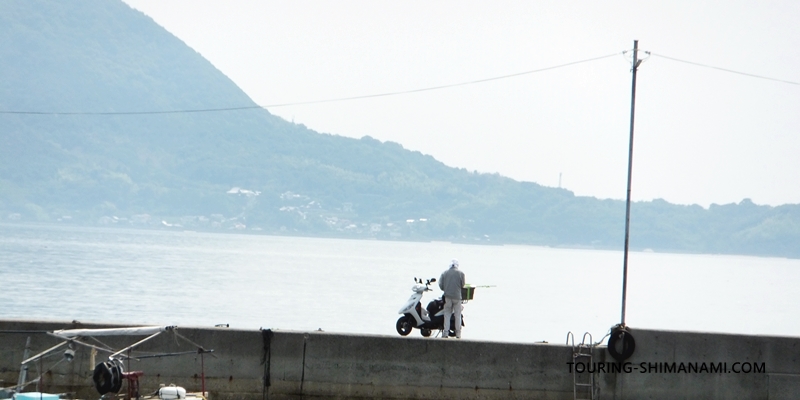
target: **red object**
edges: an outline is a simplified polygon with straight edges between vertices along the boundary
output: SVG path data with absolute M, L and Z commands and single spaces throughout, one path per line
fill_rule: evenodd
M 139 377 L 144 375 L 144 371 L 133 371 L 129 372 L 123 372 L 122 377 L 128 381 L 126 400 L 139 399 L 140 395 L 139 390 Z

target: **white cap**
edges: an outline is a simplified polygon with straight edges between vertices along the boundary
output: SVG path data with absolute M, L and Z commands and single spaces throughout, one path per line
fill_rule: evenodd
M 452 259 L 451 263 L 451 267 L 452 266 L 458 267 L 459 265 L 459 261 L 456 259 Z

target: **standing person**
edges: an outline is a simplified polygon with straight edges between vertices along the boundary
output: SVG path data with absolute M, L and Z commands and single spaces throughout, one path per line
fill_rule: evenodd
M 465 274 L 458 269 L 459 263 L 457 259 L 452 259 L 449 269 L 445 270 L 442 274 L 439 281 L 439 287 L 444 292 L 443 296 L 445 300 L 444 311 L 444 328 L 442 338 L 448 338 L 450 330 L 450 323 L 451 315 L 455 315 L 455 325 L 454 330 L 457 338 L 461 339 L 461 314 L 462 310 L 461 297 L 461 290 L 465 285 Z

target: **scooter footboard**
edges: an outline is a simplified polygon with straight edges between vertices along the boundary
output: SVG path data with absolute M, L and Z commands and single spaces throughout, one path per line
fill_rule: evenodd
M 430 321 L 427 322 L 421 327 L 434 330 L 444 330 L 444 316 L 442 315 L 432 316 Z M 455 325 L 455 317 L 453 314 L 451 317 L 451 327 Z M 465 326 L 465 319 L 462 313 L 461 320 L 461 327 Z

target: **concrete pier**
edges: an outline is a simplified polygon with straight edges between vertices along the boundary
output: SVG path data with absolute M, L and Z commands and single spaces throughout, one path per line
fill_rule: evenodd
M 800 337 L 770 337 L 630 329 L 636 341 L 636 352 L 624 364 L 615 363 L 603 345 L 593 349 L 591 362 L 586 358 L 573 359 L 574 347 L 561 344 L 522 344 L 433 338 L 258 330 L 206 327 L 178 327 L 177 334 L 166 332 L 136 348 L 134 356 L 161 353 L 184 353 L 168 357 L 144 357 L 126 363 L 125 369 L 145 371 L 139 382 L 143 393 L 155 392 L 161 384 L 173 383 L 192 391 L 200 391 L 204 374 L 206 389 L 213 400 L 246 399 L 574 399 L 574 380 L 589 382 L 594 378 L 596 399 L 723 399 L 738 398 L 761 399 L 792 399 L 800 395 Z M 12 386 L 17 382 L 26 339 L 31 338 L 31 356 L 61 342 L 45 332 L 59 329 L 115 327 L 111 325 L 83 323 L 5 320 L 0 322 L 0 387 Z M 104 361 L 109 354 L 101 352 L 92 360 L 90 349 L 77 345 L 73 362 L 59 362 L 63 351 L 41 361 L 29 364 L 28 381 L 42 376 L 41 390 L 50 393 L 69 392 L 80 398 L 98 398 L 91 379 L 94 363 Z M 136 337 L 103 337 L 103 344 L 119 349 L 140 339 Z M 200 355 L 193 343 L 215 351 Z M 36 391 L 36 383 L 25 390 Z

